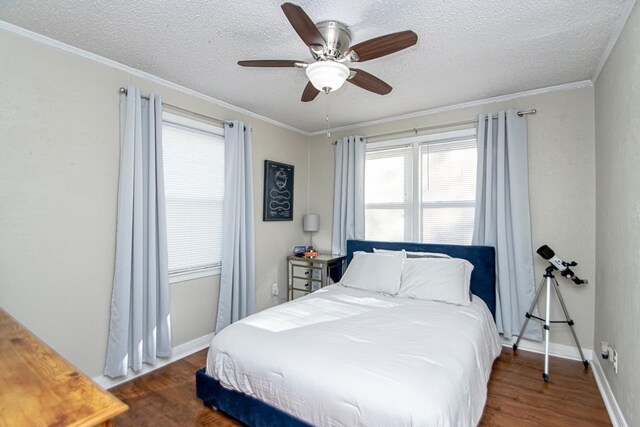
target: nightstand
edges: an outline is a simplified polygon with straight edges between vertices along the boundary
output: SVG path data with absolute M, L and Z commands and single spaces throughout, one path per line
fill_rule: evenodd
M 340 280 L 344 271 L 346 260 L 346 256 L 325 254 L 321 254 L 314 258 L 293 256 L 287 256 L 288 266 L 288 302 L 301 294 L 307 294 L 328 285 L 330 277 L 335 284 Z

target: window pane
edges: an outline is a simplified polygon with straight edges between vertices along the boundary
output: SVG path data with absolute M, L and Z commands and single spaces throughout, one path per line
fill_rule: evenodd
M 422 209 L 422 241 L 432 243 L 457 244 L 471 244 L 474 225 L 474 213 L 475 209 L 472 205 L 471 207 L 431 207 Z
M 421 145 L 422 179 L 421 186 L 422 201 L 459 201 L 464 200 L 471 201 L 475 199 L 476 164 L 476 143 L 474 139 L 470 141 L 458 141 L 442 143 L 430 143 Z
M 421 145 L 421 198 L 422 204 L 421 217 L 421 241 L 431 243 L 470 244 L 473 231 L 477 152 L 475 139 L 441 142 L 434 142 Z
M 365 204 L 376 203 L 402 203 L 412 200 L 412 152 L 411 147 L 403 147 L 399 148 L 366 152 L 365 177 Z
M 406 241 L 411 239 L 413 227 L 412 217 L 410 213 L 413 201 L 413 150 L 411 146 L 371 151 L 366 152 L 365 177 L 365 238 L 375 240 Z
M 394 241 L 405 241 L 410 240 L 406 233 L 406 220 L 405 209 L 373 209 L 367 208 L 365 211 L 365 238 L 369 240 Z
M 219 266 L 221 258 L 222 221 L 224 188 L 224 141 L 220 136 L 182 126 L 165 123 L 163 127 L 163 139 L 165 183 L 169 263 L 169 272 L 196 270 L 207 267 Z

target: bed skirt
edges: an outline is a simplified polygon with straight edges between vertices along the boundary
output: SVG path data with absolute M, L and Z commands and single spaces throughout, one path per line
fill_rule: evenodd
M 217 380 L 206 374 L 204 367 L 202 369 L 196 372 L 196 394 L 198 398 L 202 400 L 205 405 L 211 406 L 248 426 L 257 427 L 270 427 L 274 426 L 293 427 L 307 427 L 311 425 L 259 400 L 234 390 L 224 388 Z

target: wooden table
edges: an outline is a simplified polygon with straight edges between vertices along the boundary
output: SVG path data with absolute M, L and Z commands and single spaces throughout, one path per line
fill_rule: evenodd
M 0 426 L 110 426 L 112 418 L 128 409 L 126 405 L 96 384 L 34 335 L 6 312 L 0 308 Z

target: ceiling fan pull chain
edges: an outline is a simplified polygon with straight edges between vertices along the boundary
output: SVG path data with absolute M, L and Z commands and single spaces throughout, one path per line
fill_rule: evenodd
M 326 137 L 329 138 L 331 137 L 330 129 L 329 110 L 329 94 L 326 94 L 325 99 L 326 97 L 325 112 L 325 119 L 327 126 Z

